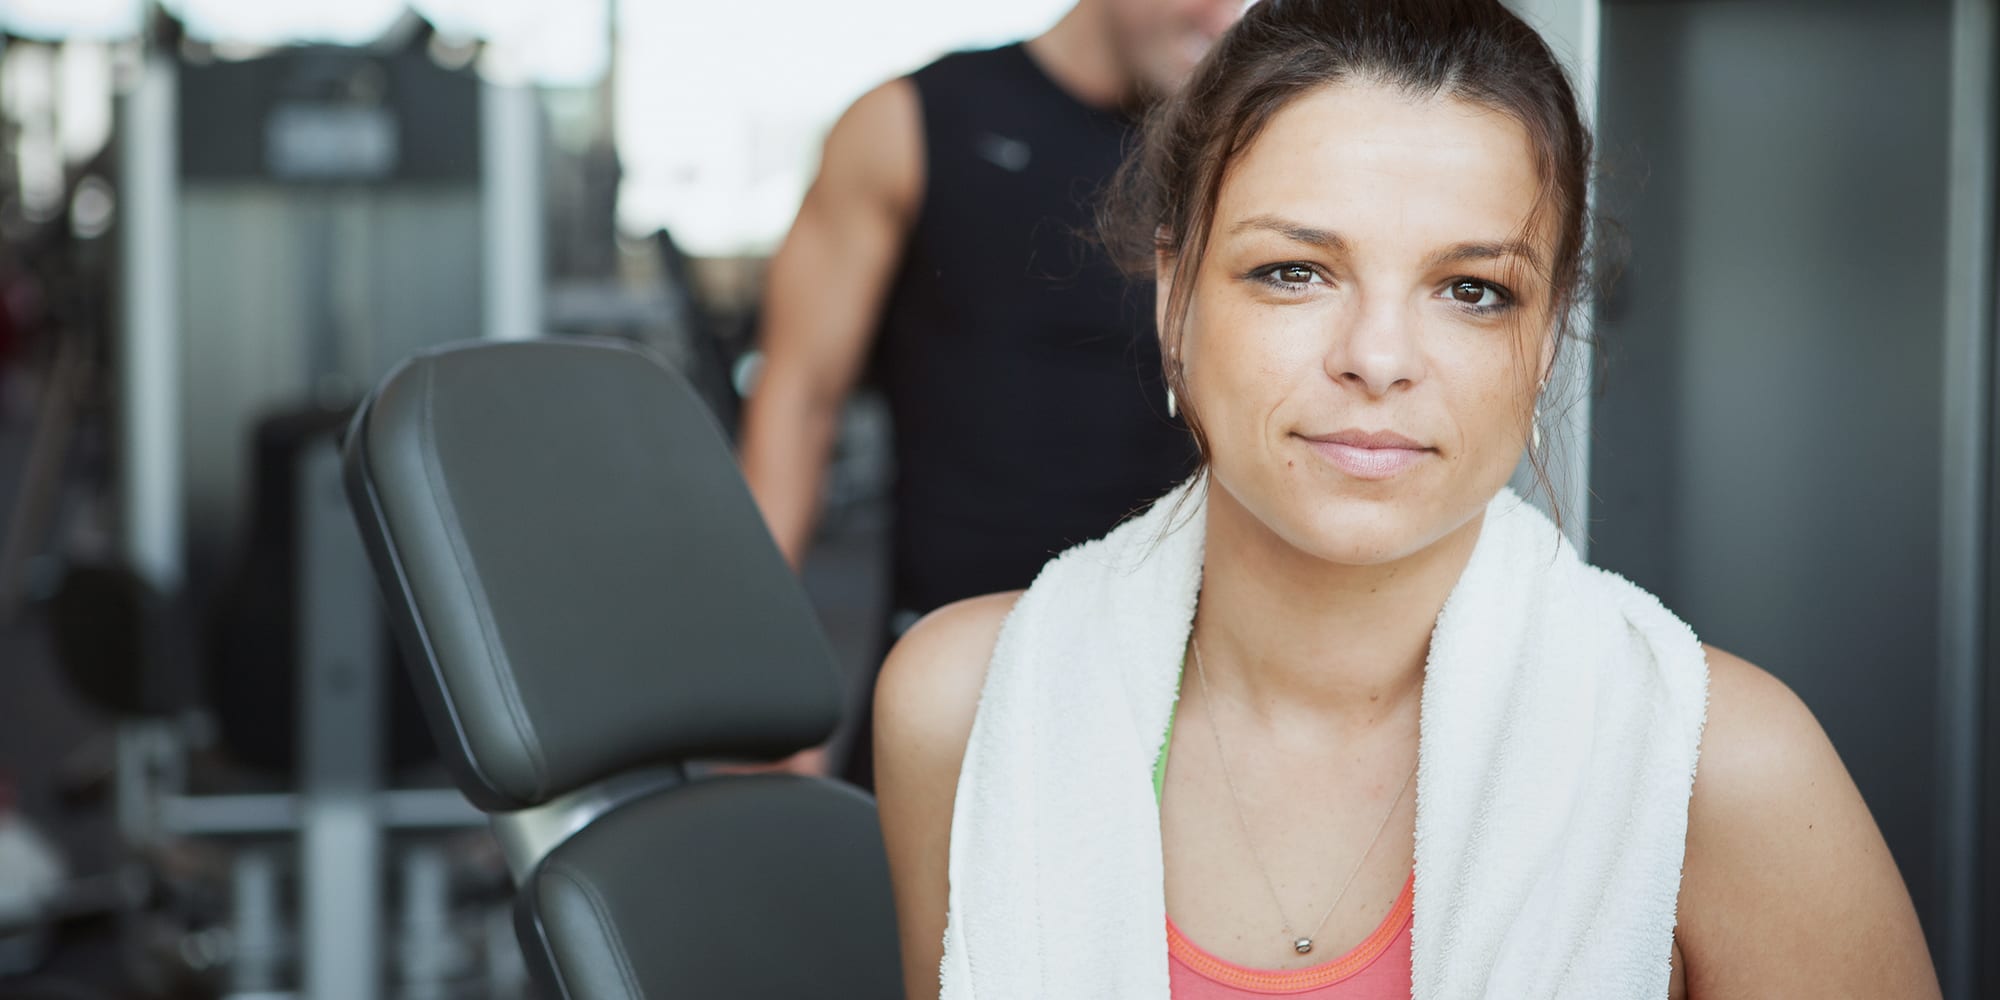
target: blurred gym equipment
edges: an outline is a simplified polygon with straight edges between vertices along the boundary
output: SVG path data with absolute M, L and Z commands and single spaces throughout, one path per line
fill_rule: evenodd
M 107 891 L 62 893 L 24 920 L 50 925 L 81 898 L 147 923 L 120 946 L 134 982 L 156 982 L 158 942 L 207 991 L 235 997 L 510 997 L 526 987 L 517 949 L 492 933 L 509 895 L 504 863 L 479 813 L 441 779 L 379 611 L 380 602 L 339 483 L 338 437 L 355 398 L 397 359 L 443 340 L 536 333 L 540 281 L 539 112 L 532 90 L 488 85 L 470 70 L 441 68 L 417 42 L 392 51 L 303 47 L 241 62 L 186 58 L 187 48 L 158 37 L 118 109 L 118 318 L 69 331 L 49 369 L 35 456 L 0 565 L 0 601 L 29 591 L 31 557 L 57 529 L 47 516 L 78 443 L 107 442 L 112 517 L 96 546 L 63 545 L 68 564 L 44 590 L 57 656 L 75 691 L 119 720 L 103 766 L 131 863 Z

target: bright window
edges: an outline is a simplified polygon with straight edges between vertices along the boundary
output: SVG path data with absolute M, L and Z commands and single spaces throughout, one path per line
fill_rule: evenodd
M 954 49 L 991 45 L 1029 36 L 1053 24 L 1074 0 L 761 0 L 757 1 L 625 0 L 620 4 L 617 136 L 626 174 L 620 209 L 621 226 L 632 233 L 667 227 L 689 253 L 715 256 L 769 253 L 784 234 L 817 164 L 820 141 L 839 113 L 869 88 Z

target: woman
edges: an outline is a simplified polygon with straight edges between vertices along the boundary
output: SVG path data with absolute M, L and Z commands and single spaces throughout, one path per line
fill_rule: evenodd
M 1503 488 L 1524 447 L 1586 273 L 1588 138 L 1564 74 L 1541 40 L 1496 1 L 1265 0 L 1218 44 L 1183 95 L 1156 115 L 1115 199 L 1111 231 L 1134 229 L 1156 278 L 1167 378 L 1208 465 L 1197 482 L 1108 538 L 1055 561 L 1030 590 L 945 607 L 912 630 L 888 659 L 876 703 L 880 803 L 898 905 L 909 996 L 1243 996 L 1934 997 L 1939 991 L 1906 889 L 1864 804 L 1820 728 L 1792 692 L 1755 666 L 1706 646 L 1636 588 L 1585 566 Z

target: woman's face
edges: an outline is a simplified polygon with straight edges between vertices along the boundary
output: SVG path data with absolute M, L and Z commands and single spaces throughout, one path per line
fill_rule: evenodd
M 1528 132 L 1513 118 L 1447 97 L 1419 98 L 1369 83 L 1342 83 L 1301 96 L 1277 114 L 1226 174 L 1178 349 L 1190 398 L 1208 436 L 1214 485 L 1295 548 L 1333 562 L 1374 565 L 1413 554 L 1468 523 L 1509 478 L 1529 433 L 1531 405 L 1552 353 L 1551 296 L 1545 277 L 1554 225 L 1527 229 L 1540 188 Z M 1161 329 L 1173 261 L 1162 260 Z

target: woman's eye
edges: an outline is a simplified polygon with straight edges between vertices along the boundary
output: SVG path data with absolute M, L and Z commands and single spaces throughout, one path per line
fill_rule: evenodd
M 1474 309 L 1489 309 L 1504 306 L 1510 301 L 1507 295 L 1499 288 L 1486 282 L 1473 279 L 1460 279 L 1451 283 L 1446 290 L 1447 296 L 1454 302 Z
M 1266 283 L 1283 288 L 1288 291 L 1303 290 L 1306 286 L 1323 281 L 1316 269 L 1309 264 L 1293 262 L 1271 265 L 1261 268 L 1254 273 Z

